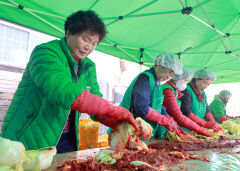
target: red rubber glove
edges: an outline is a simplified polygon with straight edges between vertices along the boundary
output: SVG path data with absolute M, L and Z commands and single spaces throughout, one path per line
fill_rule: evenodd
M 212 128 L 213 130 L 217 132 L 218 131 L 222 131 L 224 135 L 224 130 L 223 129 L 219 124 L 215 123 Z
M 240 116 L 228 116 L 227 114 L 227 118 L 228 117 L 231 119 L 235 119 L 240 118 Z
M 223 116 L 219 118 L 217 118 L 220 123 L 223 123 L 221 122 L 231 119 L 227 117 L 227 116 Z
M 91 92 L 85 91 L 83 90 L 81 94 L 74 102 L 71 108 L 72 110 L 76 110 L 82 113 L 86 113 L 98 116 L 99 115 L 100 117 L 100 115 L 111 118 L 114 120 L 119 121 L 129 121 L 132 126 L 137 130 L 139 129 L 136 123 L 132 114 L 126 109 L 120 106 L 114 106 L 111 104 L 106 100 L 96 95 L 89 93 Z
M 200 127 L 198 131 L 194 131 L 197 133 L 208 137 L 213 137 L 214 135 L 206 130 L 205 128 L 201 127 Z
M 227 115 L 228 118 L 231 119 L 235 119 L 240 118 L 240 116 L 234 116 L 236 117 L 230 116 Z
M 204 120 L 214 123 L 216 122 L 211 113 L 209 111 L 208 113 L 206 113 L 204 118 L 206 119 Z
M 178 135 L 182 134 L 183 132 L 178 125 L 174 122 L 173 118 L 169 117 L 171 116 L 166 116 L 162 115 L 158 112 L 150 107 L 149 106 L 149 110 L 148 114 L 144 117 L 147 119 L 152 122 L 154 122 L 165 127 L 169 130 L 176 133 Z
M 204 121 L 195 115 L 196 114 L 191 113 L 189 116 L 190 120 L 191 119 L 199 125 L 205 128 L 212 129 L 215 131 L 222 131 L 224 133 L 223 129 L 215 122 L 215 119 L 214 122 L 210 122 L 210 121 L 208 122 Z
M 193 113 L 191 113 L 188 117 L 200 126 L 206 128 L 211 129 L 216 122 L 208 122 L 204 121 L 197 116 Z
M 182 113 L 178 105 L 176 96 L 172 90 L 173 89 L 168 88 L 163 90 L 164 98 L 163 104 L 166 108 L 170 116 L 172 116 L 177 123 L 182 126 L 199 134 L 201 134 L 205 136 L 209 136 L 210 137 L 214 135 L 210 133 L 205 129 L 201 127 L 196 123 L 189 118 L 182 114 Z
M 215 131 L 222 131 L 224 134 L 224 131 L 218 123 L 217 125 L 217 123 L 210 112 L 209 112 L 205 114 L 205 119 L 210 122 L 213 123 L 215 124 L 213 124 L 211 129 L 213 129 Z
M 116 120 L 116 119 L 111 117 L 107 117 L 104 115 L 98 115 L 94 117 L 96 118 L 95 119 L 101 123 L 111 128 L 113 128 L 122 123 L 122 120 Z
M 173 123 L 170 124 L 173 124 L 175 126 L 176 124 L 177 128 L 178 129 L 180 130 L 180 134 L 187 134 L 186 130 L 185 132 L 181 127 L 180 128 L 176 122 L 174 122 L 174 120 L 171 116 L 167 115 L 166 117 L 171 120 L 172 120 Z

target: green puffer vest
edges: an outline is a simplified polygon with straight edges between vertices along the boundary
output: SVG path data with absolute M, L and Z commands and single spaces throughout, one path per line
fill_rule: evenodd
M 128 88 L 125 93 L 122 101 L 120 105 L 121 106 L 129 110 L 132 103 L 132 91 L 137 79 L 138 79 L 139 75 L 144 74 L 149 77 L 149 91 L 151 106 L 154 109 L 158 112 L 161 113 L 162 105 L 164 97 L 162 88 L 160 82 L 158 85 L 159 88 L 156 87 L 153 74 L 149 72 L 145 71 L 141 73 L 132 81 L 132 82 Z M 154 138 L 156 135 L 157 133 L 158 137 L 156 138 L 160 138 L 164 136 L 163 134 L 165 131 L 165 129 L 161 129 L 159 124 L 152 122 L 148 120 L 143 117 L 142 119 L 149 123 L 153 129 L 152 134 L 153 132 L 153 136 L 150 139 L 150 140 Z M 133 114 L 134 115 L 133 111 L 131 111 Z
M 197 96 L 189 84 L 187 86 L 187 88 L 186 88 L 190 95 L 192 99 L 192 113 L 193 113 L 199 117 L 201 119 L 205 121 L 204 117 L 205 117 L 207 106 L 207 98 L 205 93 L 203 90 L 202 95 L 204 96 L 203 101 L 204 102 L 199 101 L 198 97 Z
M 83 89 L 87 91 L 87 87 L 91 87 L 90 93 L 91 92 L 97 95 L 101 96 L 97 82 L 95 64 L 87 57 L 82 60 L 82 64 L 77 77 L 74 71 L 76 71 L 77 63 L 72 56 L 69 49 L 66 44 L 64 37 L 60 40 L 54 40 L 37 46 L 33 51 L 25 71 L 16 91 L 6 115 L 3 123 L 1 136 L 13 140 L 22 142 L 25 146 L 26 150 L 33 150 L 44 147 L 55 146 L 59 139 L 74 101 L 81 93 Z M 77 111 L 75 122 L 77 144 L 78 146 L 78 127 L 79 115 Z

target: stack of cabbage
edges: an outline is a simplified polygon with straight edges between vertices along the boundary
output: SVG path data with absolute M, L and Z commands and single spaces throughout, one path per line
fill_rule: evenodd
M 25 147 L 24 146 L 21 142 L 13 141 L 0 137 L 0 171 L 4 170 L 5 171 L 15 171 L 13 170 L 20 171 L 25 170 L 40 171 L 40 170 L 48 168 L 51 164 L 53 159 L 53 157 L 56 153 L 56 147 L 42 148 L 38 150 L 33 150 L 25 151 Z
M 236 118 L 238 119 L 233 119 L 225 121 L 220 125 L 224 130 L 225 137 L 226 135 L 229 138 L 236 138 L 234 139 L 240 138 L 240 118 Z

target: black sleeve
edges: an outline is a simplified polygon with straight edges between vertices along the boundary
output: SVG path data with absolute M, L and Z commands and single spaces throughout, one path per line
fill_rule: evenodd
M 150 104 L 151 102 L 150 103 L 149 85 L 149 78 L 145 74 L 141 74 L 136 81 L 132 91 L 132 101 L 131 108 L 133 111 L 133 115 L 134 113 L 136 117 L 137 116 L 143 117 L 148 114 Z
M 170 114 L 167 113 L 167 110 L 165 106 L 162 106 L 161 113 L 161 114 L 166 116 Z
M 179 99 L 181 102 L 181 109 L 182 113 L 186 116 L 189 116 L 192 112 L 192 98 L 187 89 L 186 89 L 183 91 L 182 92 L 184 95 Z
M 207 113 L 211 112 L 208 105 L 207 103 L 206 112 Z

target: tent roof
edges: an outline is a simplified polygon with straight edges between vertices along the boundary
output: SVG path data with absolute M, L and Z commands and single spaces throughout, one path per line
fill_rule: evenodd
M 177 54 L 185 66 L 195 70 L 203 68 L 207 68 L 213 71 L 218 77 L 215 83 L 222 83 L 239 82 L 240 78 L 240 63 L 239 59 L 240 45 L 240 1 L 238 0 L 141 0 L 89 0 L 85 1 L 73 0 L 64 1 L 58 0 L 43 0 L 39 1 L 31 0 L 0 0 L 0 17 L 6 20 L 58 37 L 64 37 L 64 23 L 67 16 L 76 11 L 92 9 L 97 12 L 107 26 L 108 33 L 105 40 L 97 46 L 97 50 L 117 57 L 149 66 L 152 66 L 153 60 L 156 55 L 167 52 Z

